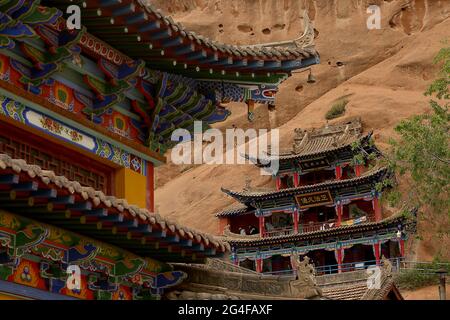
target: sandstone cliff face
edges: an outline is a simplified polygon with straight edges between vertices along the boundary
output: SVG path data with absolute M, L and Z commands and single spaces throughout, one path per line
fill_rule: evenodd
M 438 69 L 432 62 L 444 39 L 450 38 L 450 0 L 288 0 L 152 0 L 151 2 L 192 30 L 219 41 L 237 44 L 249 44 L 291 39 L 302 34 L 302 13 L 306 9 L 317 31 L 316 46 L 321 56 L 321 64 L 311 68 L 318 81 L 314 84 L 306 84 L 307 73 L 297 73 L 281 85 L 276 101 L 276 111 L 270 112 L 263 106 L 257 107 L 255 123 L 247 123 L 245 105 L 237 103 L 227 105 L 234 114 L 225 122 L 217 125 L 218 128 L 229 128 L 233 125 L 243 128 L 279 128 L 282 146 L 288 147 L 292 143 L 293 129 L 299 127 L 308 128 L 326 123 L 324 115 L 335 101 L 344 96 L 349 100 L 345 116 L 361 116 L 366 131 L 374 130 L 377 143 L 381 148 L 385 147 L 396 123 L 402 119 L 428 110 L 428 98 L 423 97 L 423 92 L 435 76 Z M 169 164 L 157 169 L 158 184 L 156 199 L 159 212 L 190 226 L 214 233 L 218 228 L 213 214 L 231 204 L 232 200 L 221 193 L 220 186 L 241 190 L 247 177 L 252 179 L 252 186 L 274 185 L 270 178 L 259 176 L 259 170 L 251 166 L 204 165 L 182 168 Z M 368 17 L 367 8 L 371 3 L 381 7 L 381 30 L 368 30 L 366 23 Z M 427 251 L 434 252 L 435 244 L 425 241 L 418 254 L 428 257 Z

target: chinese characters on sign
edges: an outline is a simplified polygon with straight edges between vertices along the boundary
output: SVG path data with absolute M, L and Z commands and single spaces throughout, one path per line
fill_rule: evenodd
M 329 163 L 326 158 L 321 158 L 323 159 L 316 159 L 309 161 L 304 161 L 299 163 L 302 171 L 307 171 L 313 169 L 317 169 L 327 167 L 329 166 Z
M 323 191 L 305 194 L 299 195 L 296 196 L 296 200 L 298 204 L 301 209 L 312 207 L 332 204 L 334 203 L 333 199 L 329 190 L 325 190 L 327 191 Z

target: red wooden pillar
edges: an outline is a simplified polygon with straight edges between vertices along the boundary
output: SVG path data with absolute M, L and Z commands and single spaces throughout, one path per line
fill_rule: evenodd
M 264 220 L 264 216 L 260 215 L 262 216 L 259 216 L 259 225 L 260 237 L 264 237 L 265 231 Z
M 277 176 L 276 179 L 276 189 L 279 190 L 280 190 L 281 186 L 281 177 Z
M 380 252 L 381 246 L 379 242 L 378 242 L 374 244 L 373 245 L 374 253 L 377 267 L 379 264 L 380 266 Z
M 362 165 L 358 164 L 356 164 L 354 168 L 355 174 L 357 177 L 361 176 L 362 170 Z
M 294 232 L 297 234 L 299 230 L 299 226 L 298 224 L 299 216 L 298 211 L 296 208 L 293 213 L 294 227 Z
M 263 260 L 262 258 L 258 258 L 257 260 L 256 258 L 256 272 L 261 273 L 263 268 L 262 269 L 263 265 Z
M 378 222 L 382 220 L 382 214 L 380 201 L 378 196 L 374 196 L 372 200 L 373 207 L 375 215 L 375 221 Z
M 338 266 L 338 273 L 342 273 L 343 255 L 343 250 L 345 249 L 340 248 L 338 249 L 336 249 L 336 258 Z
M 340 226 L 342 221 L 343 209 L 343 204 L 339 201 L 338 203 L 337 201 L 336 207 L 337 221 L 336 226 Z
M 342 178 L 342 170 L 343 170 L 342 166 L 338 165 L 335 168 L 335 175 L 337 180 L 341 180 Z
M 146 175 L 147 179 L 146 186 L 146 207 L 150 212 L 154 212 L 154 203 L 155 205 L 154 196 L 154 167 L 153 163 L 147 161 L 146 164 Z
M 297 187 L 300 185 L 300 175 L 297 171 L 295 174 L 294 172 L 294 186 Z
M 404 257 L 405 253 L 404 239 L 403 241 L 403 239 L 399 239 L 399 245 L 400 253 L 401 257 Z
M 223 235 L 224 233 L 224 231 L 227 225 L 230 225 L 230 219 L 227 217 L 223 217 L 219 218 L 219 223 L 218 233 L 219 235 Z

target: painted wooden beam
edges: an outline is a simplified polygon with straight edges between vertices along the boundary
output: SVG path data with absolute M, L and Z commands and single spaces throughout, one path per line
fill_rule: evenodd
M 123 222 L 124 218 L 124 214 L 120 213 L 118 214 L 108 214 L 108 216 L 102 218 L 101 221 L 106 222 Z
M 75 202 L 75 196 L 71 195 L 67 196 L 64 196 L 58 197 L 50 202 L 50 203 L 55 204 L 66 204 L 64 205 L 70 204 L 74 204 Z
M 96 217 L 103 218 L 108 216 L 108 210 L 104 208 L 97 208 L 99 209 L 94 209 L 89 211 L 87 214 L 91 217 Z
M 205 249 L 204 244 L 200 243 L 201 244 L 196 244 L 192 246 L 192 250 L 195 251 L 204 251 Z
M 163 40 L 171 37 L 172 36 L 172 32 L 171 29 L 163 29 L 163 30 L 156 32 L 148 34 L 148 36 L 151 40 L 155 41 L 159 40 Z
M 209 248 L 207 249 L 202 253 L 206 256 L 215 256 L 216 254 L 216 249 L 212 248 Z
M 19 181 L 19 175 L 12 174 L 8 174 L 6 175 L 0 175 L 0 184 L 17 184 Z
M 217 61 L 211 64 L 216 65 L 232 65 L 233 63 L 233 58 L 231 57 L 224 57 L 226 58 L 222 58 Z
M 156 21 L 149 22 L 145 23 L 141 26 L 138 29 L 139 32 L 143 33 L 151 31 L 153 31 L 157 30 L 161 28 L 161 26 L 160 22 L 156 20 Z
M 201 63 L 207 63 L 205 64 L 216 62 L 219 60 L 218 55 L 218 54 L 216 51 L 213 55 L 209 55 L 209 56 L 205 58 L 200 60 Z
M 207 54 L 206 50 L 202 50 L 189 54 L 186 55 L 186 59 L 189 60 L 197 60 L 208 57 L 207 56 Z
M 55 189 L 46 189 L 48 190 L 43 189 L 41 190 L 39 190 L 31 192 L 30 195 L 31 196 L 35 198 L 56 198 L 57 196 L 57 190 Z
M 113 6 L 121 4 L 123 0 L 100 0 L 100 6 L 103 8 L 111 6 Z
M 18 191 L 34 191 L 38 190 L 38 183 L 34 181 L 30 181 L 32 182 L 27 182 L 15 184 L 13 188 L 13 190 Z
M 120 228 L 127 228 L 134 227 L 138 227 L 138 223 L 139 224 L 137 219 L 133 219 L 129 220 L 126 220 L 122 222 L 116 223 L 116 226 Z
M 86 202 L 82 202 L 70 205 L 67 206 L 68 209 L 79 211 L 88 211 L 92 210 L 92 203 L 88 201 L 84 201 Z
M 264 61 L 258 60 L 256 61 L 251 61 L 247 63 L 247 67 L 250 68 L 260 68 L 264 66 Z
M 118 16 L 131 14 L 136 12 L 136 7 L 134 3 L 131 3 L 124 6 L 113 9 L 111 13 L 114 17 Z
M 183 38 L 179 37 L 175 37 L 175 38 L 168 39 L 161 41 L 161 45 L 165 48 L 167 48 L 181 45 L 182 43 L 183 45 Z
M 233 61 L 233 63 L 229 65 L 224 65 L 224 68 L 244 68 L 248 66 L 248 60 L 246 59 L 240 59 L 242 60 L 237 60 Z
M 150 234 L 149 236 L 153 238 L 165 238 L 167 236 L 167 232 L 165 230 L 161 230 L 156 232 L 155 231 Z
M 184 239 L 180 241 L 180 245 L 183 247 L 192 247 L 193 242 L 192 239 Z
M 151 225 L 147 224 L 142 224 L 135 227 L 130 227 L 129 230 L 131 230 L 133 232 L 139 233 L 150 234 L 152 233 L 152 229 Z
M 172 243 L 178 243 L 180 242 L 180 238 L 179 235 L 176 234 L 165 238 L 164 241 L 166 241 Z
M 178 48 L 174 50 L 175 54 L 178 56 L 179 56 L 195 52 L 196 45 L 195 47 L 195 45 L 191 43 L 191 44 L 185 46 L 181 46 Z

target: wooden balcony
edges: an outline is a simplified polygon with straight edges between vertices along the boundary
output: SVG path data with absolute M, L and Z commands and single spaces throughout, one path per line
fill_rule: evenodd
M 318 231 L 322 231 L 332 229 L 337 227 L 335 220 L 331 220 L 326 222 L 314 222 L 299 224 L 298 231 L 299 234 Z M 263 237 L 270 237 L 283 236 L 293 234 L 295 234 L 294 225 L 282 228 L 277 228 L 270 230 L 266 230 Z M 352 223 L 355 224 L 366 223 L 371 222 L 375 222 L 375 215 L 367 215 L 364 220 L 360 218 L 358 223 Z M 342 221 L 341 226 L 353 225 L 349 223 L 359 219 L 351 219 L 349 220 Z

